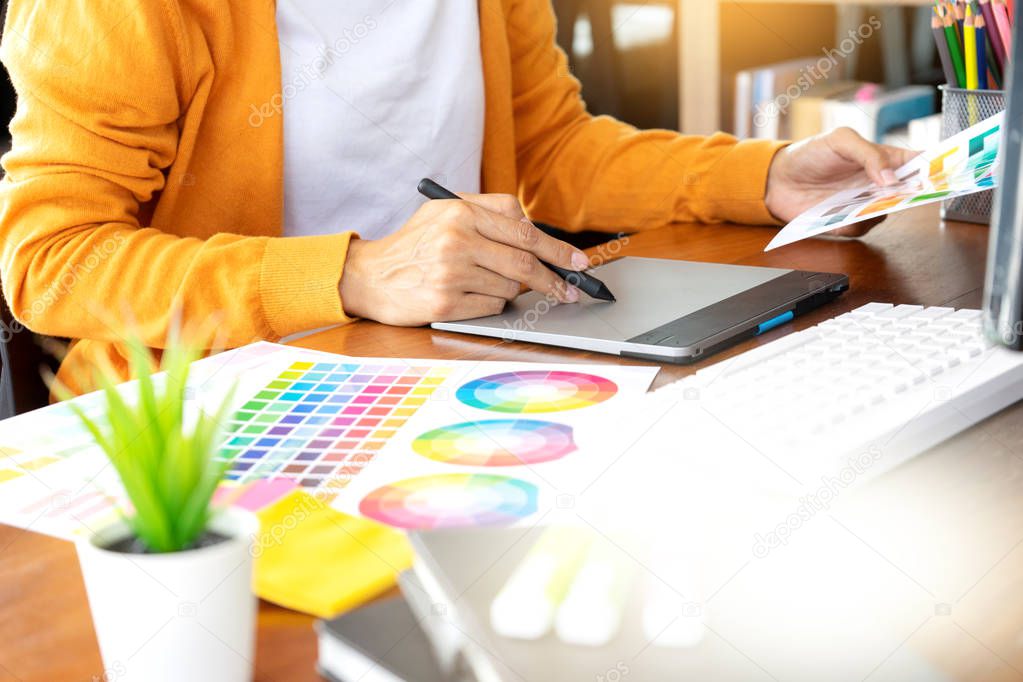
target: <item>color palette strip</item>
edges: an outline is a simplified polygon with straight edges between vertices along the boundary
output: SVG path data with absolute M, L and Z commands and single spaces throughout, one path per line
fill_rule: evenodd
M 576 450 L 571 426 L 544 421 L 524 419 L 495 419 L 460 423 L 431 430 L 417 437 L 412 443 L 412 448 L 417 454 L 445 464 L 486 467 L 499 467 L 529 465 L 557 460 Z
M 590 374 L 568 371 L 527 370 L 497 374 L 470 381 L 459 388 L 456 394 L 457 398 L 466 405 L 485 410 L 506 413 L 545 413 L 585 408 L 607 400 L 615 395 L 618 389 L 615 383 L 605 378 Z
M 0 446 L 0 483 L 16 479 L 47 466 L 62 461 L 61 457 L 54 455 L 35 455 L 23 452 L 13 447 Z
M 98 490 L 86 487 L 79 489 L 58 489 L 26 505 L 18 510 L 18 515 L 25 520 L 25 527 L 44 532 L 54 532 L 60 535 L 88 535 L 119 519 L 120 515 L 119 509 L 125 513 L 130 513 L 132 509 L 129 503 L 117 499 Z
M 221 450 L 221 457 L 233 462 L 227 478 L 241 483 L 273 477 L 291 478 L 307 489 L 343 487 L 369 463 L 397 431 L 424 403 L 450 372 L 449 367 L 320 362 L 294 362 L 241 407 L 229 425 L 229 434 Z
M 363 498 L 359 506 L 360 513 L 377 521 L 405 529 L 422 529 L 509 524 L 537 512 L 538 491 L 535 485 L 515 478 L 488 474 L 452 473 L 407 479 L 378 488 Z

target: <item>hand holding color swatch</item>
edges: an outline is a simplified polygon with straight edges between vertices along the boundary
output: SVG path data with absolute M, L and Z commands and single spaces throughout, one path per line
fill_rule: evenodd
M 896 171 L 897 184 L 885 187 L 873 185 L 841 191 L 799 216 L 783 228 L 766 247 L 766 251 L 861 221 L 918 206 L 991 189 L 996 186 L 996 171 L 1003 113 L 999 113 L 945 140 L 935 148 L 920 155 Z

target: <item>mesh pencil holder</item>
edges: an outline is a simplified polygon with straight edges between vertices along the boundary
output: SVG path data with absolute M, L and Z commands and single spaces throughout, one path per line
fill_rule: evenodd
M 1005 90 L 969 90 L 942 85 L 939 89 L 942 93 L 942 125 L 941 138 L 945 139 L 1004 110 L 1005 106 Z M 993 190 L 987 190 L 942 202 L 942 219 L 986 224 L 990 222 L 993 194 Z

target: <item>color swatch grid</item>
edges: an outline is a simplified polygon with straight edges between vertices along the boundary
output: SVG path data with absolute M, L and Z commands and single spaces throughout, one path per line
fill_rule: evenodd
M 32 529 L 47 532 L 51 530 L 51 526 L 59 532 L 70 525 L 72 534 L 85 535 L 93 533 L 118 520 L 122 513 L 130 513 L 133 508 L 128 503 L 90 487 L 81 487 L 77 489 L 59 489 L 26 505 L 19 510 L 19 514 L 30 520 Z
M 292 478 L 307 489 L 343 487 L 369 463 L 396 432 L 426 401 L 451 371 L 446 367 L 299 361 L 293 363 L 241 406 L 228 426 L 228 435 L 221 449 L 221 458 L 233 462 L 227 478 L 240 482 L 276 477 Z
M 114 472 L 99 449 L 87 442 L 72 456 L 56 456 L 37 449 L 19 452 L 9 447 L 0 447 L 0 518 L 5 523 L 61 537 L 71 538 L 100 528 L 118 519 L 118 508 L 131 511 Z
M 22 476 L 28 475 L 33 471 L 60 461 L 59 457 L 51 455 L 28 455 L 15 448 L 0 446 L 0 483 L 16 479 Z

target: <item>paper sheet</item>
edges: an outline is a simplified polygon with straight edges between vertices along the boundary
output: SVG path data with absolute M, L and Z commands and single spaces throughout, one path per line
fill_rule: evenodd
M 195 407 L 212 411 L 235 383 L 237 407 L 227 425 L 221 456 L 234 464 L 215 501 L 256 511 L 299 487 L 341 510 L 404 528 L 514 521 L 536 514 L 542 496 L 570 494 L 575 484 L 614 453 L 615 442 L 627 430 L 612 426 L 621 406 L 647 390 L 657 368 L 364 358 L 353 358 L 259 342 L 197 362 L 191 371 L 188 390 Z M 0 422 L 0 522 L 70 539 L 110 523 L 128 505 L 114 470 L 65 403 Z M 98 392 L 75 399 L 92 415 L 102 414 L 102 396 Z M 395 483 L 403 502 L 395 506 Z M 131 383 L 121 389 L 130 396 Z
M 949 199 L 995 188 L 997 180 L 997 157 L 1000 144 L 1003 113 L 999 113 L 941 142 L 938 146 L 919 155 L 896 171 L 897 183 L 887 187 L 872 185 L 841 191 L 803 213 L 783 228 L 766 247 L 766 251 L 861 221 L 926 204 Z
M 485 524 L 535 523 L 547 510 L 572 507 L 588 485 L 633 443 L 635 436 L 628 416 L 633 399 L 645 393 L 657 368 L 513 363 L 461 363 L 453 368 L 431 398 L 383 448 L 378 457 L 335 498 L 334 507 L 344 512 L 366 516 L 401 528 L 430 528 Z

